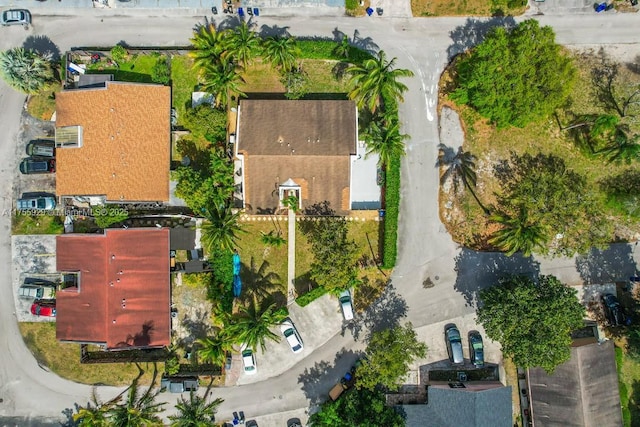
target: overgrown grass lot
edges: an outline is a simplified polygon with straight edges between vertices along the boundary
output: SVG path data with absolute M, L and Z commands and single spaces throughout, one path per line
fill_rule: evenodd
M 522 14 L 526 9 L 527 2 L 520 0 L 463 0 L 458 2 L 454 2 L 443 0 L 411 0 L 412 13 L 414 17 L 445 16 L 517 16 Z
M 22 235 L 37 234 L 62 234 L 64 230 L 63 219 L 65 218 L 52 215 L 41 215 L 33 216 L 21 214 L 16 214 L 12 216 L 12 234 Z
M 21 322 L 19 324 L 20 331 L 26 344 L 38 362 L 63 378 L 85 384 L 100 384 L 116 386 L 123 386 L 128 385 L 138 376 L 138 369 L 134 363 L 114 363 L 80 364 L 80 344 L 62 343 L 56 339 L 56 322 Z M 145 374 L 140 380 L 142 384 L 149 384 L 152 378 L 153 364 L 142 363 L 141 367 L 145 370 Z M 164 364 L 158 363 L 158 371 L 162 372 Z

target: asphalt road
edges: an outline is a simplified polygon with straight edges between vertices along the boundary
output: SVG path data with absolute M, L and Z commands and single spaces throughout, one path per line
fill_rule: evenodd
M 405 81 L 410 89 L 401 108 L 403 132 L 410 135 L 402 171 L 402 200 L 399 235 L 399 260 L 392 279 L 397 312 L 391 313 L 380 310 L 378 322 L 390 314 L 397 316 L 404 314 L 418 327 L 473 313 L 476 291 L 505 269 L 510 271 L 556 273 L 568 282 L 577 283 L 585 279 L 604 278 L 603 265 L 612 267 L 611 275 L 633 271 L 638 257 L 631 246 L 620 245 L 607 252 L 580 259 L 542 260 L 507 258 L 497 254 L 480 254 L 458 248 L 444 229 L 438 217 L 436 154 L 439 141 L 436 107 L 438 77 L 451 55 L 476 43 L 489 26 L 503 21 L 456 18 L 418 19 L 358 19 L 338 17 L 259 17 L 257 27 L 268 34 L 286 29 L 295 36 L 339 37 L 343 32 L 361 47 L 384 49 L 390 57 L 398 57 L 398 67 L 413 69 L 416 77 Z M 71 10 L 69 17 L 48 12 L 48 16 L 40 16 L 34 11 L 34 27 L 27 31 L 21 28 L 1 28 L 0 49 L 26 44 L 46 46 L 61 53 L 73 46 L 108 46 L 124 41 L 130 45 L 178 46 L 187 44 L 193 27 L 205 18 L 168 10 L 150 11 L 127 11 L 128 17 L 117 10 Z M 62 418 L 61 410 L 87 401 L 91 387 L 71 383 L 41 369 L 24 345 L 17 328 L 11 292 L 11 270 L 8 265 L 0 273 L 0 349 L 0 421 L 7 425 L 28 423 L 12 421 L 11 417 L 28 417 L 35 424 Z M 354 352 L 363 347 L 362 339 L 356 342 L 348 333 L 337 335 L 286 373 L 262 383 L 216 390 L 216 395 L 225 399 L 221 413 L 242 409 L 250 416 L 306 407 L 327 390 L 352 361 Z M 2 209 L 0 220 L 0 258 L 10 264 L 10 211 L 12 203 L 10 184 L 18 170 L 13 155 L 20 131 L 20 116 L 25 98 L 0 82 L 0 127 L 3 137 L 0 143 L 0 173 Z M 554 26 L 560 43 L 571 45 L 637 43 L 637 16 L 627 14 L 595 15 L 541 17 L 541 23 Z M 117 393 L 116 389 L 100 388 L 100 395 L 106 399 Z M 436 286 L 426 290 L 421 283 L 429 277 Z M 164 394 L 163 400 L 176 397 Z M 337 361 L 336 354 L 344 354 Z

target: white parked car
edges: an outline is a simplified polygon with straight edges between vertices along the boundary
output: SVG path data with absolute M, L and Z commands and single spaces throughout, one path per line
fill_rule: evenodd
M 254 352 L 250 349 L 246 349 L 242 351 L 242 357 L 244 368 L 244 372 L 248 375 L 252 375 L 257 373 L 257 367 Z
M 352 304 L 351 293 L 349 290 L 344 290 L 339 296 L 339 300 L 343 315 L 346 321 L 352 320 L 354 316 Z
M 302 341 L 298 332 L 293 324 L 290 320 L 285 320 L 281 325 L 281 330 L 287 342 L 291 348 L 294 353 L 298 353 L 302 351 L 304 347 Z

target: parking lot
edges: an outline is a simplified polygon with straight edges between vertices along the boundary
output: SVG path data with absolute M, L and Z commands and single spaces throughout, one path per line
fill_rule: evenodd
M 55 255 L 56 247 L 56 239 L 54 235 L 40 235 L 34 236 L 20 235 L 12 236 L 12 246 L 13 284 L 12 282 L 14 301 L 16 309 L 15 314 L 18 322 L 52 321 L 56 318 L 35 316 L 30 313 L 30 307 L 34 300 L 19 297 L 19 289 L 25 279 L 41 279 L 51 281 L 60 281 L 60 275 L 56 273 L 56 259 Z

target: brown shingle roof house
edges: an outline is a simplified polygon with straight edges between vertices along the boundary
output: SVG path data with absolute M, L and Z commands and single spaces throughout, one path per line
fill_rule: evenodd
M 58 291 L 56 295 L 57 305 L 56 337 L 61 341 L 102 344 L 108 349 L 161 347 L 170 345 L 170 302 L 169 229 L 146 228 L 132 229 L 107 229 L 104 234 L 70 234 L 57 236 L 57 270 L 61 272 L 77 272 L 77 286 Z
M 56 95 L 56 195 L 61 196 L 99 196 L 110 202 L 169 201 L 170 139 L 170 113 L 171 103 L 170 86 L 106 81 L 104 87 L 87 89 L 65 90 Z
M 378 209 L 380 192 L 376 182 L 376 156 L 365 156 L 365 145 L 358 143 L 357 120 L 357 110 L 354 102 L 343 100 L 241 100 L 239 104 L 236 145 L 236 187 L 242 189 L 234 195 L 250 214 L 273 213 L 282 207 L 282 200 L 290 194 L 297 196 L 302 210 L 316 204 L 326 203 L 339 214 L 344 214 L 353 209 Z

